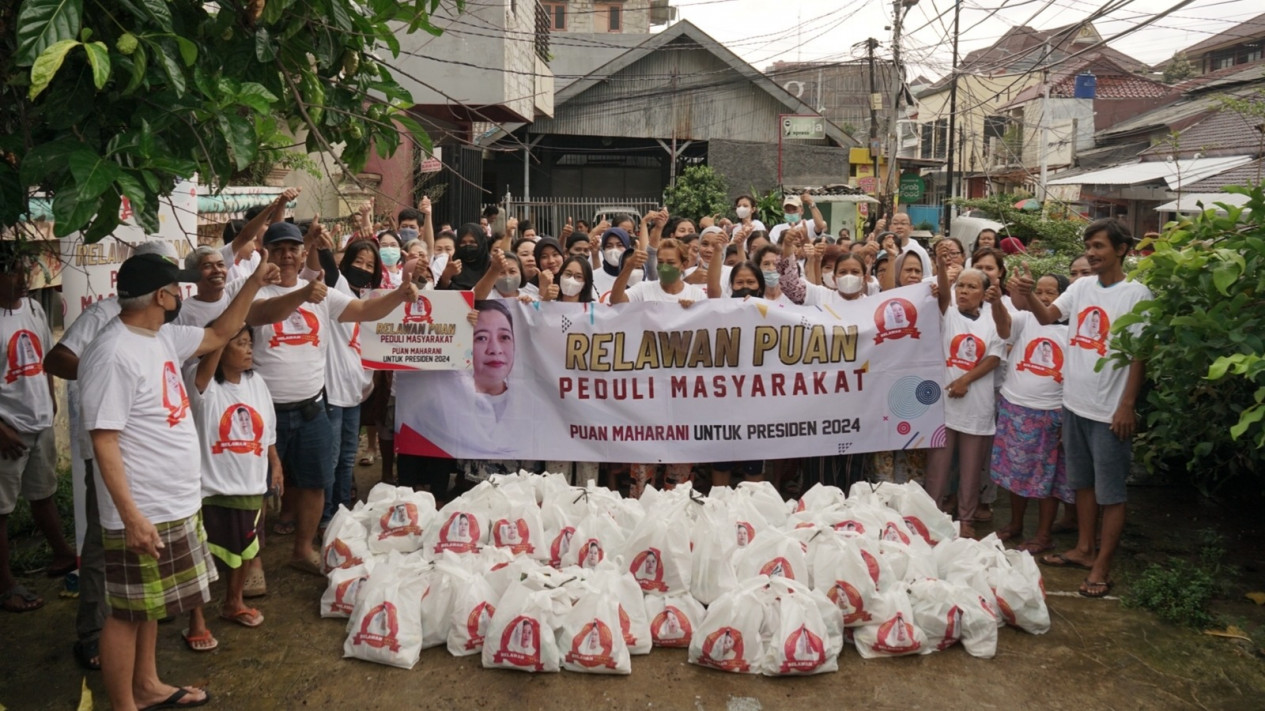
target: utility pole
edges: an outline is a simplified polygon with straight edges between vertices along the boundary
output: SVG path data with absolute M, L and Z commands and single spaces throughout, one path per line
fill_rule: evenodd
M 1039 184 L 1039 198 L 1043 208 L 1047 197 L 1048 152 L 1050 127 L 1049 122 L 1049 68 L 1050 46 L 1047 38 L 1044 48 L 1044 65 L 1042 75 L 1042 94 L 1040 128 L 1040 142 L 1039 159 L 1040 163 Z
M 875 192 L 881 194 L 879 187 L 879 162 L 878 111 L 882 106 L 882 94 L 877 88 L 875 68 L 875 57 L 874 52 L 879 43 L 875 38 L 869 38 L 866 42 L 868 59 L 870 102 L 870 111 L 869 150 L 873 165 L 873 178 L 875 186 Z
M 946 197 L 943 207 L 943 234 L 950 235 L 952 215 L 952 205 L 949 200 L 955 196 L 955 162 L 957 103 L 958 77 L 957 73 L 959 57 L 958 47 L 960 14 L 961 4 L 960 0 L 955 0 L 953 28 L 951 79 L 949 110 L 949 120 L 947 136 L 948 140 L 946 171 Z
M 888 169 L 886 179 L 886 196 L 885 205 L 889 206 L 889 211 L 894 213 L 897 186 L 898 166 L 897 155 L 899 147 L 897 124 L 904 84 L 904 74 L 901 59 L 901 35 L 903 19 L 902 8 L 915 6 L 919 0 L 894 0 L 893 43 L 893 102 L 888 124 L 888 141 L 889 149 L 887 153 Z

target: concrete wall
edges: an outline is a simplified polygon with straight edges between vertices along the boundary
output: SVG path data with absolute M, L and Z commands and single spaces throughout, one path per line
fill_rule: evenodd
M 566 32 L 587 33 L 609 33 L 607 10 L 609 6 L 619 6 L 621 10 L 621 34 L 648 34 L 650 29 L 649 0 L 545 0 L 552 2 L 563 2 L 567 5 Z
M 731 197 L 747 193 L 754 187 L 756 192 L 764 192 L 777 186 L 778 147 L 776 143 L 757 143 L 712 139 L 708 145 L 708 164 L 727 179 Z M 785 142 L 783 148 L 783 184 L 795 186 L 818 186 L 834 183 L 847 183 L 849 179 L 849 149 L 792 142 Z

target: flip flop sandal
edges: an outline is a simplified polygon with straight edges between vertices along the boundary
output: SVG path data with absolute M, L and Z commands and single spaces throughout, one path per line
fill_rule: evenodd
M 211 700 L 211 695 L 203 689 L 204 696 L 201 700 L 181 703 L 181 701 L 192 692 L 184 688 L 179 688 L 173 694 L 163 701 L 153 705 L 141 708 L 141 711 L 158 711 L 162 709 L 175 709 L 197 707 L 207 704 Z
M 322 570 L 319 557 L 313 552 L 310 557 L 306 559 L 292 559 L 286 564 L 291 568 L 306 573 L 319 576 L 325 575 Z
M 255 628 L 261 625 L 264 621 L 264 617 L 259 610 L 252 608 L 248 608 L 230 615 L 220 614 L 221 619 L 239 624 L 248 628 Z
M 1110 580 L 1104 581 L 1091 581 L 1086 577 L 1078 590 L 1078 594 L 1083 597 L 1093 599 L 1099 599 L 1107 596 L 1110 592 L 1113 585 Z
M 972 518 L 972 521 L 978 523 L 983 523 L 992 522 L 994 515 L 992 509 L 982 511 L 978 510 Z
M 1068 558 L 1062 554 L 1054 554 L 1043 556 L 1039 559 L 1042 564 L 1053 567 L 1069 567 L 1090 570 L 1091 566 L 1075 560 Z
M 41 608 L 46 604 L 44 600 L 20 584 L 16 584 L 6 592 L 0 595 L 0 607 L 10 612 L 17 613 L 30 612 Z M 13 598 L 18 598 L 21 602 L 17 604 L 12 603 Z
M 360 458 L 358 462 L 359 466 L 371 466 L 375 460 L 373 455 L 365 455 Z
M 180 633 L 187 647 L 192 651 L 200 653 L 209 652 L 218 648 L 218 640 L 215 639 L 209 630 L 204 635 L 194 636 L 189 635 L 189 630 L 185 629 Z M 162 703 L 171 703 L 170 699 Z
M 73 646 L 73 652 L 77 661 L 85 670 L 98 671 L 101 669 L 100 661 L 99 640 L 78 640 Z
M 1034 541 L 1026 541 L 1017 546 L 1017 550 L 1026 552 L 1034 556 L 1051 550 L 1055 547 L 1053 543 L 1045 544 L 1038 543 Z
M 274 535 L 281 536 L 285 536 L 294 534 L 297 528 L 297 523 L 294 521 L 290 521 L 278 520 L 273 524 L 272 531 Z
M 261 569 L 253 569 L 248 574 L 244 582 L 243 589 L 243 597 L 248 598 L 256 598 L 266 596 L 268 591 L 265 576 Z

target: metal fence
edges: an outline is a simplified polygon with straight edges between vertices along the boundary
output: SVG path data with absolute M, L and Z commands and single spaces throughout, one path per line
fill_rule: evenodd
M 638 218 L 661 207 L 663 201 L 659 198 L 585 198 L 557 197 L 527 200 L 517 199 L 507 194 L 499 206 L 507 216 L 530 220 L 537 233 L 557 236 L 568 219 L 578 220 L 582 219 L 591 224 L 598 213 L 635 213 Z

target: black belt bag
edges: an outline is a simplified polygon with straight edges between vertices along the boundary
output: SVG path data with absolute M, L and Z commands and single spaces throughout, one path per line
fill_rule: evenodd
M 305 422 L 314 420 L 317 416 L 324 415 L 324 408 L 322 402 L 324 393 L 323 391 L 311 398 L 301 401 L 290 403 L 274 403 L 274 408 L 277 413 L 299 411 Z

